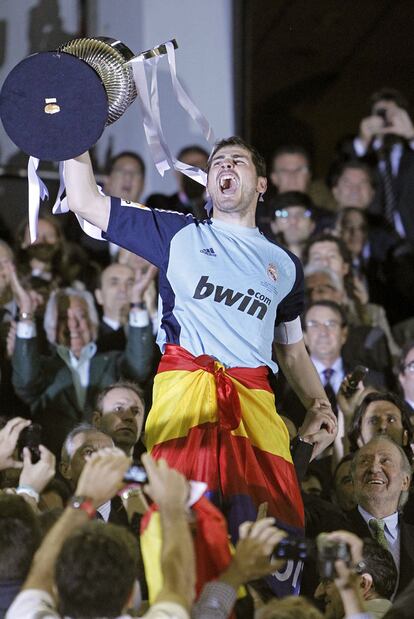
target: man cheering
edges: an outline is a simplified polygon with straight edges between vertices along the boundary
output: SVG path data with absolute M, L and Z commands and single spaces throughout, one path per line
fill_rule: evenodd
M 159 268 L 162 311 L 158 342 L 164 354 L 154 384 L 154 403 L 146 425 L 146 445 L 154 457 L 163 458 L 189 478 L 207 482 L 211 498 L 218 501 L 228 520 L 233 540 L 237 535 L 238 525 L 246 519 L 254 520 L 260 503 L 268 502 L 268 515 L 275 517 L 279 526 L 297 534 L 303 528 L 303 506 L 291 456 L 287 429 L 275 410 L 273 392 L 268 383 L 268 367 L 277 372 L 277 366 L 272 359 L 272 343 L 275 338 L 278 362 L 306 408 L 320 408 L 323 431 L 334 433 L 336 425 L 323 388 L 304 346 L 299 316 L 303 308 L 303 275 L 299 260 L 295 256 L 267 240 L 255 226 L 255 214 L 258 198 L 266 189 L 265 162 L 257 151 L 239 138 L 233 137 L 217 143 L 209 158 L 207 187 L 213 206 L 212 217 L 200 222 L 192 216 L 157 210 L 100 195 L 97 191 L 88 155 L 66 162 L 65 173 L 69 208 L 102 230 L 105 238 L 142 256 Z M 289 593 L 297 589 L 298 571 L 291 566 L 280 579 L 279 592 Z

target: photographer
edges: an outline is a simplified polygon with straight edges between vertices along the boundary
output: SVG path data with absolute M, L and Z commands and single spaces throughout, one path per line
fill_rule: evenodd
M 377 204 L 373 209 L 383 215 L 390 225 L 399 235 L 412 243 L 414 239 L 414 221 L 412 209 L 412 204 L 414 192 L 414 127 L 408 111 L 408 102 L 402 93 L 393 89 L 384 88 L 370 96 L 370 115 L 361 120 L 358 137 L 353 142 L 354 153 L 359 157 L 372 156 L 376 162 L 380 181 L 379 194 Z
M 315 592 L 315 598 L 321 600 L 325 605 L 325 619 L 343 619 L 345 615 L 345 607 L 349 609 L 351 605 L 360 604 L 365 611 L 370 612 L 373 618 L 380 619 L 391 606 L 390 600 L 397 582 L 397 571 L 391 554 L 373 540 L 367 539 L 362 541 L 352 534 L 339 531 L 328 535 L 327 539 L 349 544 L 352 553 L 353 546 L 358 553 L 362 553 L 362 559 L 358 566 L 358 573 L 347 573 L 346 567 L 342 566 L 343 570 L 339 570 L 341 575 L 332 580 L 326 578 L 321 580 Z M 350 584 L 351 590 L 346 590 Z

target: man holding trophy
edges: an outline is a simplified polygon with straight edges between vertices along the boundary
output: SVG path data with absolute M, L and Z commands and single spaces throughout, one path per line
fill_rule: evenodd
M 274 395 L 268 381 L 269 370 L 277 372 L 278 367 L 272 358 L 273 340 L 279 365 L 315 421 L 299 439 L 314 445 L 314 453 L 334 440 L 336 421 L 317 373 L 305 349 L 300 320 L 304 302 L 302 266 L 294 255 L 267 240 L 255 226 L 255 215 L 258 199 L 267 189 L 265 162 L 259 153 L 240 138 L 232 137 L 216 143 L 209 158 L 207 169 L 207 189 L 212 205 L 212 216 L 200 221 L 189 215 L 157 210 L 104 195 L 97 188 L 88 153 L 69 155 L 58 148 L 56 159 L 65 160 L 62 176 L 66 185 L 67 205 L 80 221 L 101 231 L 104 238 L 141 256 L 159 268 L 160 300 L 158 342 L 163 355 L 154 383 L 153 405 L 145 429 L 146 447 L 154 457 L 164 459 L 191 479 L 207 482 L 209 497 L 218 504 L 226 516 L 233 541 L 237 540 L 239 524 L 247 520 L 256 520 L 259 505 L 267 503 L 267 515 L 275 517 L 277 526 L 295 535 L 303 534 L 304 516 L 300 490 L 291 456 L 288 431 L 275 409 Z M 22 135 L 12 136 L 17 105 L 22 104 L 5 88 L 0 103 L 0 109 L 6 129 L 14 141 L 27 152 L 38 157 L 53 158 L 52 140 L 58 141 L 58 133 L 44 136 L 38 152 L 33 152 L 33 144 L 24 147 Z M 298 592 L 301 567 L 290 562 L 290 566 L 270 583 L 279 595 Z M 49 77 L 53 66 L 66 62 L 64 53 L 46 58 Z M 65 97 L 55 97 L 57 123 L 65 121 L 58 115 L 65 111 Z M 45 109 L 45 117 L 38 116 L 48 132 L 50 123 Z M 79 88 L 84 92 L 87 75 Z M 100 130 L 95 126 L 93 140 Z

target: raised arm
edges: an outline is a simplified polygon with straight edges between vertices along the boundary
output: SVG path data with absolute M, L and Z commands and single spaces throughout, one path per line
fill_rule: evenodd
M 103 231 L 107 230 L 109 220 L 110 208 L 110 198 L 100 194 L 97 188 L 90 159 L 89 153 L 85 153 L 74 159 L 65 162 L 65 179 L 67 198 L 69 209 Z

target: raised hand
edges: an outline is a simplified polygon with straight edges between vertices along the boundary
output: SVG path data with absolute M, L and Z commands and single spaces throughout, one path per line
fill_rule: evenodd
M 31 421 L 19 417 L 15 417 L 7 422 L 7 423 L 0 431 L 0 470 L 8 468 L 23 468 L 23 463 L 13 458 L 19 436 L 22 430 L 31 424 Z
M 148 484 L 144 487 L 145 493 L 161 508 L 181 508 L 185 506 L 187 502 L 189 494 L 189 483 L 183 475 L 174 469 L 169 467 L 165 460 L 160 460 L 156 461 L 148 454 L 144 454 L 141 459 L 148 475 Z
M 19 483 L 20 486 L 27 486 L 33 489 L 39 494 L 42 492 L 55 475 L 56 469 L 56 460 L 54 455 L 47 448 L 42 445 L 39 445 L 40 458 L 37 463 L 32 463 L 31 451 L 26 446 L 23 451 L 23 468 L 20 476 Z
M 84 496 L 92 500 L 95 507 L 98 507 L 114 497 L 121 488 L 123 477 L 130 464 L 130 460 L 119 448 L 105 448 L 96 452 L 89 457 L 83 469 L 77 484 L 76 495 L 80 496 Z

